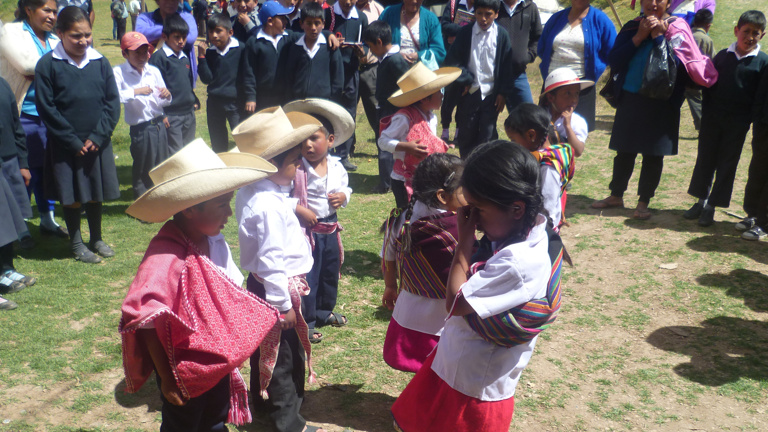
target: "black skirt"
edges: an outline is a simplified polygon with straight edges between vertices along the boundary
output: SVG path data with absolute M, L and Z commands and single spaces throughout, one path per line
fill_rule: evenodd
M 654 156 L 661 156 L 676 155 L 678 151 L 678 146 L 680 115 L 680 106 L 665 100 L 653 99 L 626 91 L 622 93 L 617 107 L 609 145 L 610 149 L 620 152 L 633 153 Z
M 65 149 L 63 145 L 56 143 L 56 139 L 49 135 L 49 144 L 46 151 L 51 153 L 51 170 L 56 196 L 62 205 L 71 205 L 75 203 L 100 202 L 118 199 L 120 195 L 119 184 L 111 142 L 107 142 L 96 152 L 90 152 L 83 156 L 79 156 Z
M 4 246 L 18 239 L 19 234 L 27 230 L 25 222 L 15 197 L 9 185 L 4 176 L 0 175 L 0 222 L 0 246 Z
M 21 174 L 18 158 L 13 158 L 2 162 L 1 168 L 2 170 L 2 175 L 6 180 L 12 195 L 16 203 L 23 218 L 28 219 L 33 216 L 28 193 L 24 180 Z

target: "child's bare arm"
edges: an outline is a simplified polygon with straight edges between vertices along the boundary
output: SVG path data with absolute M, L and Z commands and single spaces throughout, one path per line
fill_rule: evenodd
M 173 405 L 183 406 L 186 402 L 176 384 L 175 379 L 171 370 L 169 361 L 162 345 L 160 342 L 155 329 L 145 329 L 143 330 L 138 330 L 137 335 L 146 347 L 155 366 L 157 373 L 161 379 L 161 390 L 165 398 Z
M 302 226 L 307 227 L 311 227 L 317 224 L 317 217 L 312 210 L 309 209 L 300 205 L 296 205 L 295 213 L 300 222 Z
M 420 144 L 420 140 L 417 140 L 409 142 L 399 142 L 396 147 L 396 151 L 403 151 L 414 156 L 421 157 L 425 157 L 429 155 L 426 145 Z
M 579 139 L 577 135 L 572 126 L 572 116 L 574 112 L 574 108 L 569 108 L 568 110 L 561 112 L 564 119 L 564 126 L 566 130 L 567 142 L 572 147 L 573 151 L 575 157 L 579 157 L 583 152 L 585 148 L 585 143 Z
M 337 209 L 346 204 L 346 195 L 342 192 L 337 192 L 335 193 L 328 193 L 328 200 L 329 204 L 333 209 Z
M 382 305 L 389 310 L 393 310 L 398 294 L 398 283 L 396 269 L 396 263 L 393 261 L 388 261 L 384 260 L 384 270 L 383 274 L 385 285 L 385 289 L 382 298 Z
M 457 296 L 463 284 L 467 282 L 467 276 L 470 266 L 470 262 L 474 244 L 474 234 L 478 217 L 477 210 L 473 210 L 468 206 L 458 209 L 458 222 L 459 234 L 458 243 L 456 248 L 449 275 L 446 293 L 446 310 L 450 313 L 453 306 L 453 315 L 458 316 L 464 316 L 475 311 L 463 296 Z

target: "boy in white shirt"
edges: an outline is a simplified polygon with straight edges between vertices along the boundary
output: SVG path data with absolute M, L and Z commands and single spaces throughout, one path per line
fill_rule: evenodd
M 296 201 L 289 196 L 297 168 L 301 163 L 301 144 L 322 126 L 317 120 L 305 114 L 293 113 L 287 116 L 281 108 L 273 108 L 254 114 L 232 131 L 239 152 L 254 154 L 268 160 L 277 167 L 277 172 L 266 179 L 241 188 L 236 197 L 236 217 L 238 221 L 241 252 L 240 260 L 241 267 L 249 272 L 247 289 L 279 310 L 281 315 L 280 325 L 275 327 L 251 358 L 251 393 L 259 391 L 264 401 L 259 407 L 268 412 L 276 431 L 305 431 L 306 422 L 299 412 L 304 394 L 303 378 L 305 371 L 304 359 L 306 355 L 311 381 L 314 377 L 310 361 L 311 351 L 307 326 L 301 313 L 301 298 L 310 292 L 304 277 L 311 269 L 313 264 L 310 246 L 295 215 Z M 226 162 L 228 154 L 222 156 Z
M 121 40 L 121 49 L 126 62 L 113 68 L 121 103 L 125 105 L 125 121 L 130 127 L 131 146 L 130 150 L 133 161 L 132 172 L 132 185 L 135 200 L 153 185 L 148 172 L 169 157 L 166 128 L 170 126 L 162 108 L 171 103 L 171 95 L 166 86 L 159 69 L 149 64 L 149 43 L 143 34 L 136 32 L 130 32 L 125 34 Z
M 294 183 L 293 197 L 299 200 L 295 213 L 303 226 L 312 246 L 313 266 L 306 278 L 311 292 L 303 301 L 303 313 L 307 323 L 310 341 L 316 343 L 322 341 L 322 334 L 313 329 L 327 325 L 338 327 L 346 325 L 348 321 L 346 317 L 334 311 L 338 292 L 339 273 L 343 260 L 343 249 L 340 235 L 341 227 L 338 222 L 336 210 L 348 204 L 352 190 L 349 186 L 348 175 L 339 157 L 329 155 L 330 149 L 352 137 L 355 127 L 355 121 L 345 108 L 335 103 L 321 99 L 307 99 L 292 102 L 284 106 L 286 112 L 299 112 L 312 115 L 322 123 L 323 127 L 303 142 L 301 147 L 302 159 Z

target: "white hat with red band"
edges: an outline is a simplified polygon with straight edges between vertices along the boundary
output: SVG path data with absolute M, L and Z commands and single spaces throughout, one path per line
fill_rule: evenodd
M 542 94 L 543 95 L 557 88 L 564 86 L 576 84 L 580 84 L 580 88 L 581 90 L 595 85 L 594 81 L 580 79 L 572 69 L 564 67 L 553 70 L 548 76 L 547 76 Z

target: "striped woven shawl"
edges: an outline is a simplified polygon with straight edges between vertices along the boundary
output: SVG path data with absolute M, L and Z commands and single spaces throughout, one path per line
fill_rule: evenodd
M 561 182 L 561 192 L 564 191 L 567 184 L 573 177 L 575 170 L 575 164 L 572 147 L 566 143 L 560 143 L 531 152 L 541 164 L 552 166 L 560 176 Z
M 532 300 L 526 303 L 485 319 L 480 318 L 475 312 L 465 316 L 465 318 L 472 329 L 487 341 L 503 347 L 511 347 L 529 342 L 548 327 L 556 319 L 560 304 L 562 262 L 564 250 L 560 236 L 548 227 L 547 232 L 549 239 L 549 253 L 552 263 L 551 272 L 546 293 L 546 297 Z M 472 266 L 471 273 L 481 270 L 484 266 L 484 262 Z

